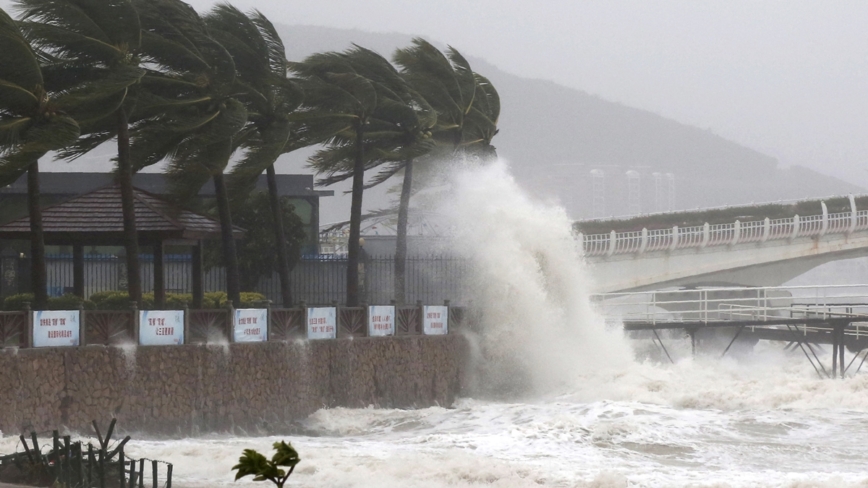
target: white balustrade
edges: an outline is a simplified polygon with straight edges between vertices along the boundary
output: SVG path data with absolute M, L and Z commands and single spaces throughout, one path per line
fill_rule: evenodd
M 854 197 L 850 196 L 850 211 L 829 214 L 825 203 L 821 202 L 822 214 L 802 217 L 796 214 L 793 218 L 772 219 L 744 222 L 737 220 L 733 223 L 721 224 L 704 224 L 700 226 L 678 227 L 663 229 L 650 229 L 644 228 L 640 231 L 618 232 L 612 231 L 607 234 L 579 235 L 582 242 L 585 255 L 592 256 L 641 253 L 658 251 L 751 243 L 762 243 L 770 240 L 793 239 L 800 237 L 819 237 L 829 234 L 847 234 L 857 231 L 868 230 L 868 210 L 857 210 Z

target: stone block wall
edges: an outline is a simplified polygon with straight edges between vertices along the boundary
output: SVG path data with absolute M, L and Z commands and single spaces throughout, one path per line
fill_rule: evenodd
M 113 415 L 122 430 L 173 435 L 190 435 L 212 431 L 230 431 L 239 427 L 248 432 L 267 432 L 279 429 L 324 407 L 364 407 L 370 405 L 386 407 L 420 407 L 451 404 L 462 386 L 468 348 L 459 334 L 437 337 L 412 336 L 383 338 L 362 338 L 319 341 L 273 342 L 223 345 L 145 346 L 124 348 L 97 346 L 68 348 L 6 350 L 0 353 L 0 430 L 6 436 L 34 430 L 41 432 L 64 427 L 74 431 L 89 432 L 91 419 L 106 425 Z

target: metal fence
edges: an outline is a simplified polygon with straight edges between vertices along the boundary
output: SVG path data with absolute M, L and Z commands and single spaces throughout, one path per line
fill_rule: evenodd
M 470 266 L 468 261 L 450 256 L 434 255 L 408 257 L 406 263 L 406 302 L 440 303 L 444 300 L 450 300 L 457 305 L 464 303 L 466 284 Z M 315 304 L 344 303 L 346 288 L 346 259 L 325 256 L 300 260 L 290 274 L 291 289 L 295 300 Z M 125 290 L 127 286 L 125 259 L 119 256 L 87 254 L 85 258 L 84 267 L 85 296 L 101 291 Z M 360 264 L 360 275 L 362 300 L 369 303 L 387 303 L 394 298 L 394 257 L 368 256 Z M 30 263 L 29 258 L 3 257 L 0 261 L 0 298 L 30 291 L 29 273 Z M 190 255 L 166 255 L 164 266 L 165 284 L 167 293 L 192 293 L 192 264 Z M 52 255 L 47 258 L 48 293 L 51 297 L 73 292 L 73 261 L 71 255 Z M 260 292 L 275 303 L 280 303 L 281 295 L 278 275 L 275 271 L 272 276 L 261 279 L 253 291 Z M 205 273 L 203 285 L 206 292 L 226 290 L 225 269 L 214 268 Z M 141 255 L 142 288 L 144 292 L 153 292 L 153 255 Z

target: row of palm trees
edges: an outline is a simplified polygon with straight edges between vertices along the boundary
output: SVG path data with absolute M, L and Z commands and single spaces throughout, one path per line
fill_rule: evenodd
M 122 194 L 129 293 L 132 300 L 141 301 L 139 251 L 133 200 L 132 174 L 165 160 L 167 178 L 180 203 L 188 203 L 209 180 L 214 185 L 229 299 L 238 305 L 241 291 L 231 214 L 232 203 L 246 200 L 263 171 L 267 175 L 270 203 L 276 217 L 281 210 L 276 187 L 274 163 L 281 155 L 309 145 L 323 145 L 308 161 L 325 185 L 352 178 L 352 199 L 348 252 L 346 304 L 359 304 L 358 267 L 363 190 L 404 172 L 398 211 L 398 241 L 396 253 L 396 299 L 403 301 L 407 226 L 414 165 L 458 157 L 492 158 L 500 106 L 497 92 L 487 79 L 472 70 L 466 59 L 454 48 L 442 52 L 423 39 L 414 39 L 410 47 L 396 51 L 392 61 L 357 45 L 346 51 L 315 54 L 299 62 L 287 62 L 283 43 L 271 22 L 259 12 L 244 13 L 225 3 L 202 15 L 180 0 L 16 0 L 17 20 L 0 10 L 0 188 L 27 174 L 34 306 L 42 309 L 47 301 L 44 245 L 39 199 L 39 161 L 49 152 L 63 160 L 72 160 L 112 140 L 117 143 L 116 176 Z M 292 303 L 287 252 L 281 218 L 273 218 L 283 304 Z M 380 171 L 366 184 L 364 174 L 376 167 Z

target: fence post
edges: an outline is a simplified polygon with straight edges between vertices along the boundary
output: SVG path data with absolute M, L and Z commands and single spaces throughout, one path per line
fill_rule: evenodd
M 768 240 L 770 233 L 770 220 L 767 216 L 764 220 L 763 227 L 763 231 L 762 236 L 760 242 L 765 242 Z
M 669 250 L 673 251 L 678 248 L 679 240 L 679 229 L 677 225 L 671 229 L 672 237 L 672 238 Z
M 140 328 L 139 320 L 138 307 L 136 301 L 131 301 L 130 307 L 130 311 L 132 315 L 130 321 L 132 330 L 131 331 L 131 337 L 135 345 L 139 345 L 139 333 L 140 335 L 139 326 Z
M 34 347 L 34 330 L 33 315 L 31 307 L 30 302 L 24 302 L 23 310 L 26 316 L 25 318 L 25 322 L 27 329 L 26 334 L 27 347 L 32 348 Z
M 850 221 L 850 225 L 849 229 L 847 233 L 850 234 L 855 231 L 857 224 L 858 220 L 858 216 L 855 198 L 851 193 L 848 197 L 849 199 L 851 212 Z
M 305 339 L 309 339 L 308 334 L 309 325 L 308 308 L 305 300 L 301 300 L 299 303 L 299 306 L 302 310 L 303 325 L 302 326 L 302 332 L 305 338 Z M 337 316 L 336 318 L 336 328 L 337 326 Z
M 606 255 L 608 256 L 612 256 L 613 255 L 615 251 L 616 241 L 616 233 L 613 229 L 610 233 L 608 247 Z
M 738 244 L 740 237 L 741 228 L 741 224 L 740 220 L 737 219 L 734 224 L 734 231 L 733 238 L 730 245 L 734 245 Z
M 270 341 L 270 335 L 272 327 L 271 326 L 271 322 L 272 316 L 271 312 L 272 300 L 265 300 L 266 314 L 266 342 Z
M 79 312 L 79 327 L 80 345 L 83 346 L 87 345 L 87 337 L 86 330 L 87 332 L 86 321 L 86 312 L 84 308 L 83 304 L 79 304 L 78 308 Z
M 648 239 L 648 229 L 643 227 L 641 235 L 641 241 L 639 250 L 639 254 L 643 254 L 645 251 L 647 247 Z
M 332 305 L 336 311 L 336 323 L 337 329 L 335 334 L 336 338 L 340 338 L 342 334 L 342 319 L 341 308 L 337 300 L 332 300 Z
M 369 325 L 370 327 L 369 318 L 369 314 L 368 303 L 364 300 L 360 305 L 363 310 L 362 311 L 364 324 L 362 337 L 370 337 L 369 330 Z
M 189 338 L 190 328 L 190 309 L 187 303 L 184 303 L 183 310 L 184 323 L 183 324 L 183 343 L 188 344 L 190 340 Z
M 446 315 L 447 313 L 447 334 L 451 334 L 453 329 L 452 324 L 448 322 L 451 316 L 450 309 L 450 300 L 448 299 L 444 299 L 443 303 L 447 310 Z
M 227 331 L 227 342 L 231 343 L 235 342 L 234 338 L 235 324 L 235 310 L 232 302 L 229 299 L 226 307 L 228 312 Z
M 800 230 L 800 218 L 798 214 L 797 214 L 793 217 L 792 232 L 790 239 L 794 239 L 797 238 Z
M 821 201 L 822 215 L 821 229 L 820 230 L 819 236 L 825 235 L 828 229 L 828 211 L 827 206 L 825 202 Z

